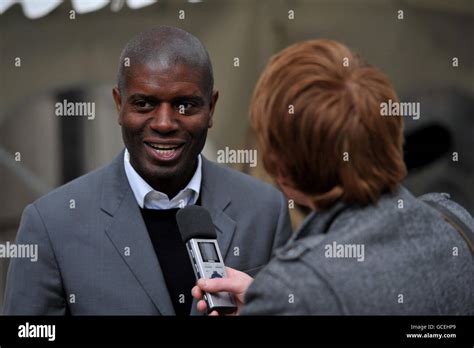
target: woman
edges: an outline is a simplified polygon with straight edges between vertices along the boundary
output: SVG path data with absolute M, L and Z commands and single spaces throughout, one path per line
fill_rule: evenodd
M 386 116 L 382 109 L 399 101 L 391 83 L 381 71 L 366 64 L 343 45 L 331 40 L 313 40 L 292 45 L 273 57 L 260 78 L 255 90 L 251 107 L 251 118 L 261 146 L 265 168 L 276 180 L 288 198 L 312 210 L 300 229 L 259 274 L 254 281 L 244 273 L 229 268 L 229 279 L 201 280 L 193 290 L 193 297 L 201 299 L 204 291 L 231 291 L 238 301 L 240 314 L 255 315 L 288 314 L 393 314 L 474 314 L 474 267 L 468 242 L 461 236 L 473 230 L 473 220 L 467 211 L 442 194 L 431 194 L 417 199 L 400 184 L 406 173 L 403 157 L 403 116 Z M 198 310 L 206 311 L 205 301 L 198 301 Z

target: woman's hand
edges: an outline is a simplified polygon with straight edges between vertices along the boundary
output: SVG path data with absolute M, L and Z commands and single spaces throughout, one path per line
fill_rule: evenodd
M 191 292 L 193 297 L 198 300 L 197 307 L 198 311 L 202 313 L 207 313 L 207 303 L 203 300 L 204 292 L 214 293 L 223 291 L 228 292 L 233 296 L 237 306 L 237 311 L 230 315 L 238 315 L 244 303 L 244 297 L 247 289 L 253 281 L 253 278 L 243 272 L 227 267 L 226 268 L 227 278 L 199 279 L 196 286 L 194 286 Z M 215 316 L 219 315 L 217 311 L 213 311 L 209 315 Z

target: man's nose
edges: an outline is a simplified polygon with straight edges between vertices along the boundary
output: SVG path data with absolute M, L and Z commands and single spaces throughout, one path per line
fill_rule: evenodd
M 177 120 L 175 116 L 176 110 L 168 103 L 161 103 L 158 108 L 157 107 L 153 116 L 153 119 L 150 124 L 150 127 L 157 132 L 162 133 L 169 133 L 175 131 L 178 127 Z

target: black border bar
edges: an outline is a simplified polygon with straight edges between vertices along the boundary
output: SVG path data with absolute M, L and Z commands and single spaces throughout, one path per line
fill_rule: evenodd
M 221 344 L 225 342 L 235 344 L 253 343 L 258 344 L 346 344 L 400 344 L 432 346 L 446 346 L 462 345 L 472 347 L 474 342 L 474 323 L 471 316 L 327 316 L 243 317 L 165 317 L 127 316 L 89 316 L 67 317 L 2 316 L 0 320 L 0 346 L 4 348 L 18 344 L 50 345 L 63 344 L 131 344 L 135 345 L 157 343 Z M 45 338 L 18 337 L 19 326 L 27 323 L 37 325 L 55 325 L 55 339 L 52 343 Z M 450 334 L 455 334 L 456 338 L 407 338 L 407 334 Z M 425 327 L 421 332 L 420 327 Z

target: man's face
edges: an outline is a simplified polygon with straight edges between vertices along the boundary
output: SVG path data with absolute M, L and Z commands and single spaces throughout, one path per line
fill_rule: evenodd
M 116 87 L 113 91 L 114 98 L 119 114 L 119 123 L 122 127 L 122 134 L 124 142 L 130 154 L 130 160 L 132 165 L 143 178 L 152 185 L 163 180 L 189 180 L 195 169 L 197 156 L 202 150 L 206 141 L 207 131 L 212 125 L 212 116 L 218 96 L 217 92 L 213 93 L 212 98 L 204 91 L 201 74 L 196 70 L 184 65 L 175 65 L 164 67 L 157 64 L 135 66 L 129 73 L 125 87 L 121 94 Z

